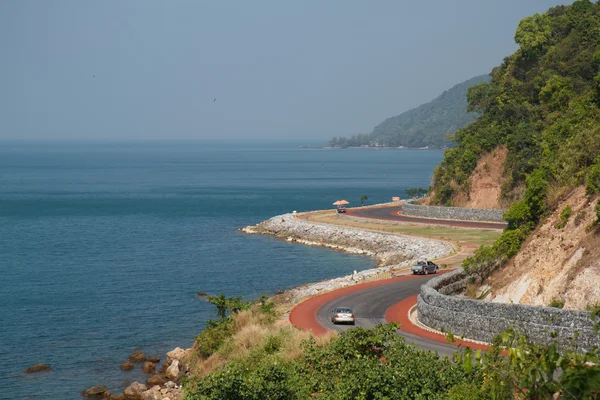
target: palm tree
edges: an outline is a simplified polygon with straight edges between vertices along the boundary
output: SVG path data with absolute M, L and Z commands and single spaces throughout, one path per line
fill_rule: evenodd
M 364 201 L 368 200 L 368 197 L 366 195 L 362 195 L 364 196 L 360 197 L 361 207 L 364 206 Z

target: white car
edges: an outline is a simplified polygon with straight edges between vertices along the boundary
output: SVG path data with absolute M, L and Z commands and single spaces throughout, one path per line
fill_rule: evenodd
M 345 307 L 337 307 L 332 311 L 332 315 L 331 320 L 333 324 L 340 323 L 349 323 L 353 325 L 355 324 L 355 317 L 353 312 L 351 308 Z

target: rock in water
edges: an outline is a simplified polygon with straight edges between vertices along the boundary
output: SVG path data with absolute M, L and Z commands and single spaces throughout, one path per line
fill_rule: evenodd
M 171 365 L 167 368 L 166 373 L 167 378 L 175 380 L 179 375 L 179 360 L 174 360 Z
M 146 361 L 146 356 L 140 349 L 136 350 L 130 355 L 128 359 L 134 363 Z
M 156 365 L 153 363 L 149 361 L 145 361 L 142 367 L 143 372 L 149 374 L 154 372 L 155 370 Z
M 175 360 L 182 360 L 182 358 L 186 355 L 186 351 L 183 349 L 179 347 L 178 347 L 173 350 L 167 353 L 166 354 L 168 358 L 168 359 Z
M 134 369 L 134 364 L 131 363 L 131 362 L 128 362 L 121 364 L 120 369 L 124 371 L 129 371 L 133 369 Z
M 25 370 L 25 373 L 35 373 L 52 371 L 52 368 L 47 364 L 35 364 Z
M 146 381 L 147 385 L 151 387 L 158 385 L 163 385 L 165 382 L 163 378 L 159 375 L 154 375 Z
M 106 398 L 110 396 L 111 394 L 107 387 L 105 386 L 93 386 L 83 392 L 82 391 L 82 396 L 89 398 Z
M 156 356 L 152 356 L 154 357 L 148 357 L 147 360 L 151 362 L 155 363 L 155 364 L 160 362 L 160 357 Z
M 159 371 L 162 374 L 164 374 L 169 366 L 171 365 L 172 361 L 173 360 L 167 359 L 162 365 Z
M 141 397 L 142 393 L 148 390 L 148 387 L 144 384 L 140 383 L 136 381 L 126 388 L 124 392 L 125 395 L 130 398 L 137 399 Z

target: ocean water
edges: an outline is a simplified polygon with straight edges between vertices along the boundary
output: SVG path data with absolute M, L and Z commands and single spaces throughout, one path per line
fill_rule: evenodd
M 362 195 L 368 195 L 370 204 L 391 200 L 392 196 L 403 196 L 407 187 L 428 187 L 433 168 L 442 158 L 442 151 L 300 149 L 293 143 L 226 144 L 212 143 L 36 143 L 0 142 L 0 384 L 0 399 L 79 399 L 81 391 L 92 385 L 104 384 L 114 392 L 122 392 L 124 382 L 147 379 L 141 371 L 121 372 L 119 366 L 135 348 L 141 348 L 147 355 L 160 355 L 177 346 L 188 348 L 214 312 L 211 305 L 195 296 L 197 291 L 250 298 L 307 283 L 335 277 L 374 266 L 370 258 L 284 242 L 265 236 L 245 235 L 235 230 L 282 213 L 326 208 L 342 197 L 357 206 Z M 21 372 L 34 363 L 50 363 L 54 372 L 28 375 Z

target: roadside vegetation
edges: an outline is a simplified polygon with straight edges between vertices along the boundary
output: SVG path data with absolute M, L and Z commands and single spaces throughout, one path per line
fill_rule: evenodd
M 207 297 L 217 308 L 218 320 L 209 322 L 209 327 L 197 337 L 190 376 L 184 383 L 187 400 L 238 399 L 412 399 L 489 400 L 542 399 L 600 399 L 600 366 L 592 363 L 598 361 L 597 353 L 577 354 L 575 348 L 560 352 L 555 346 L 540 346 L 529 344 L 525 337 L 511 331 L 498 336 L 490 350 L 484 353 L 474 352 L 469 348 L 458 349 L 453 359 L 444 358 L 406 342 L 402 336 L 396 334 L 397 324 L 380 325 L 373 329 L 354 328 L 339 334 L 316 338 L 305 332 L 298 331 L 276 318 L 273 304 L 264 298 L 254 303 L 221 296 Z

